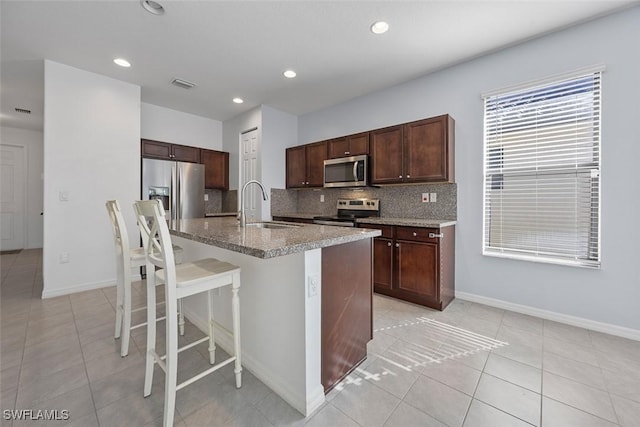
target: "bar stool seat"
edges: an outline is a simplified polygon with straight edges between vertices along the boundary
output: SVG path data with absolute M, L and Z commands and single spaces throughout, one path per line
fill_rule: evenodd
M 141 232 L 146 232 L 141 223 L 148 226 L 149 233 L 145 249 L 147 270 L 152 272 L 154 267 L 161 267 L 152 275 L 147 275 L 147 317 L 147 346 L 144 397 L 151 395 L 154 367 L 156 362 L 165 373 L 164 426 L 172 426 L 174 417 L 176 393 L 179 390 L 233 362 L 236 387 L 241 388 L 241 365 L 239 304 L 240 268 L 227 262 L 211 258 L 176 265 L 171 247 L 171 239 L 161 202 L 157 200 L 137 201 L 134 206 Z M 179 301 L 184 297 L 207 292 L 208 322 L 208 336 L 182 347 L 178 347 L 176 315 Z M 215 345 L 213 307 L 213 290 L 229 285 L 231 289 L 233 355 L 215 365 Z M 211 367 L 177 385 L 177 371 L 178 353 L 207 341 L 209 342 L 208 350 Z M 164 283 L 167 316 L 166 325 L 166 346 L 165 355 L 161 356 L 156 352 L 156 323 L 151 320 L 155 317 L 155 283 Z

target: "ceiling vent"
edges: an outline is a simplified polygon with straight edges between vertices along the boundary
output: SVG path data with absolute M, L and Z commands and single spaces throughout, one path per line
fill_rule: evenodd
M 182 79 L 174 78 L 171 83 L 176 86 L 180 87 L 184 89 L 190 89 L 196 86 L 196 84 L 187 81 Z
M 19 113 L 27 114 L 31 114 L 31 110 L 15 107 L 15 111 Z

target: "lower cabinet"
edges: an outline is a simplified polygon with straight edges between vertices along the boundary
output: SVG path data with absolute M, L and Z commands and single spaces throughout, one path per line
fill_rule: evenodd
M 372 247 L 371 238 L 348 243 L 322 248 L 321 323 L 322 354 L 321 359 L 321 381 L 326 393 L 358 366 L 367 357 L 367 343 L 373 338 L 372 305 Z
M 359 227 L 380 229 L 383 235 L 374 239 L 374 258 L 373 279 L 375 292 L 433 308 L 441 311 L 454 299 L 454 259 L 455 227 L 429 228 L 380 225 L 376 224 L 360 224 Z

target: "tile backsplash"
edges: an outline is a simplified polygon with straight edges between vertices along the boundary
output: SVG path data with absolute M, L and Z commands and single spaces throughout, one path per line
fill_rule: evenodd
M 453 220 L 457 219 L 457 187 L 455 183 L 443 183 L 441 184 L 427 184 L 375 187 L 367 187 L 363 189 L 329 189 L 295 190 L 271 189 L 271 207 L 272 215 L 291 213 L 309 213 L 323 215 L 335 215 L 337 199 L 375 198 L 380 199 L 381 216 L 393 218 L 415 218 L 448 219 Z M 422 193 L 437 193 L 436 202 L 422 203 Z M 322 194 L 325 202 L 320 201 Z
M 228 212 L 237 212 L 237 190 L 225 191 L 209 189 L 205 189 L 205 194 L 209 197 L 205 202 L 205 213 L 210 214 Z

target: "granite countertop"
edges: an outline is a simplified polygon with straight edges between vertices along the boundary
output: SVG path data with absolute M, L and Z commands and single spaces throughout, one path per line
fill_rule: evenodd
M 355 221 L 360 224 L 372 224 L 387 225 L 408 226 L 430 228 L 441 228 L 456 225 L 456 220 L 433 219 L 413 218 L 400 218 L 378 217 L 359 219 Z M 274 217 L 294 218 L 305 219 L 312 219 L 320 214 L 304 213 L 285 213 L 283 214 L 273 214 Z
M 368 218 L 355 220 L 359 224 L 374 224 L 385 225 L 408 226 L 428 228 L 442 228 L 455 225 L 457 221 L 453 220 L 428 219 L 412 218 L 398 218 L 376 217 L 374 218 Z
M 285 223 L 294 227 L 279 229 L 258 228 L 254 226 L 240 227 L 237 218 L 223 217 L 206 218 L 181 220 L 177 223 L 171 223 L 169 228 L 172 235 L 207 244 L 232 251 L 264 259 L 291 254 L 313 249 L 337 245 L 354 241 L 380 236 L 381 232 L 377 230 L 370 230 L 309 224 Z

